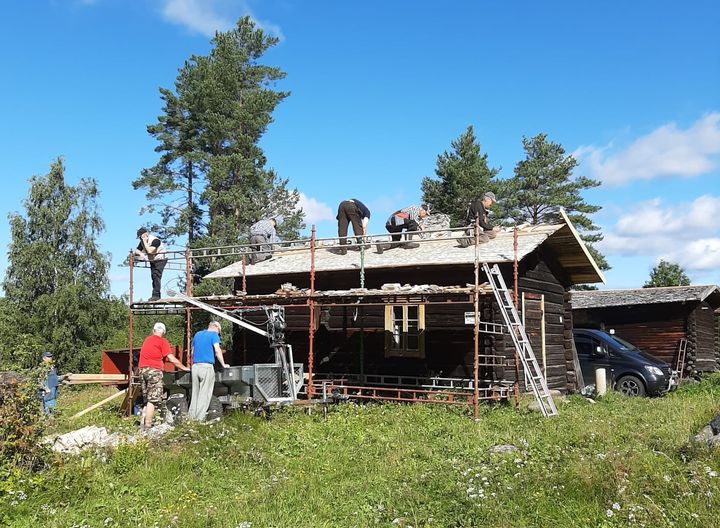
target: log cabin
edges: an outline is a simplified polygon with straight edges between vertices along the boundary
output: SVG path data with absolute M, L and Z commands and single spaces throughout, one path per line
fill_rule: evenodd
M 236 297 L 244 307 L 278 304 L 285 307 L 287 325 L 286 339 L 293 347 L 295 361 L 304 363 L 307 372 L 312 358 L 313 382 L 322 379 L 340 379 L 364 386 L 405 387 L 466 387 L 472 384 L 474 369 L 474 301 L 476 260 L 499 265 L 508 288 L 513 289 L 517 261 L 518 303 L 523 310 L 527 332 L 550 388 L 565 392 L 577 389 L 569 288 L 575 284 L 602 282 L 604 277 L 567 216 L 561 224 L 529 226 L 518 230 L 516 238 L 512 230 L 500 232 L 496 238 L 477 246 L 461 247 L 456 238 L 435 234 L 412 249 L 398 248 L 380 253 L 373 247 L 336 254 L 333 247 L 318 246 L 312 253 L 305 247 L 279 248 L 271 259 L 251 265 L 236 262 L 207 275 L 211 279 L 234 279 Z M 478 282 L 480 325 L 478 344 L 480 359 L 480 381 L 488 399 L 515 382 L 515 349 L 507 333 L 498 333 L 498 327 L 503 321 L 493 294 L 480 270 Z M 231 361 L 243 364 L 268 361 L 268 347 L 261 337 L 235 329 Z M 248 311 L 246 317 L 262 322 L 262 317 Z
M 718 319 L 716 311 L 720 305 L 720 287 L 710 286 L 688 286 L 572 292 L 572 310 L 576 327 L 614 329 L 616 334 L 641 349 L 665 361 L 676 369 L 681 338 L 687 340 L 686 359 L 683 369 L 685 376 L 697 372 L 711 372 L 717 370 L 720 353 L 718 349 Z

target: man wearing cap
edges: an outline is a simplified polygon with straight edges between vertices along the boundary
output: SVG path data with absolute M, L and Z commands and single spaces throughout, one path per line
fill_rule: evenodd
M 154 301 L 158 300 L 161 295 L 161 281 L 163 272 L 167 262 L 167 252 L 161 240 L 157 237 L 151 234 L 143 227 L 138 229 L 136 234 L 140 241 L 137 247 L 133 251 L 134 255 L 141 260 L 148 261 L 150 265 L 152 284 L 152 295 L 149 300 Z
M 336 219 L 338 220 L 338 233 L 340 245 L 343 246 L 347 244 L 347 237 L 348 227 L 351 223 L 353 229 L 353 233 L 357 238 L 357 242 L 361 243 L 361 236 L 367 235 L 367 229 L 370 217 L 370 211 L 367 206 L 357 199 L 343 200 L 339 205 Z M 340 253 L 345 255 L 346 249 L 341 246 Z
M 169 342 L 165 339 L 166 329 L 164 323 L 158 322 L 153 327 L 152 334 L 145 339 L 141 347 L 138 365 L 142 393 L 146 404 L 143 418 L 141 422 L 141 431 L 146 431 L 151 428 L 156 408 L 162 401 L 163 393 L 163 361 L 168 360 L 179 369 L 183 371 L 191 371 L 172 354 Z
M 430 213 L 429 205 L 424 204 L 407 207 L 399 210 L 392 214 L 387 221 L 385 226 L 387 231 L 392 234 L 392 244 L 378 244 L 377 249 L 381 254 L 383 250 L 401 246 L 400 241 L 402 237 L 401 233 L 404 231 L 418 231 L 422 229 L 421 223 Z M 417 243 L 405 242 L 402 247 L 409 249 L 418 247 Z M 413 235 L 408 235 L 410 239 Z
M 270 218 L 261 220 L 250 226 L 249 232 L 250 238 L 250 243 L 253 244 L 252 249 L 253 253 L 250 257 L 250 263 L 254 264 L 271 258 L 274 245 L 280 242 L 276 230 L 278 223 L 277 218 Z
M 482 197 L 474 199 L 469 206 L 466 218 L 466 223 L 469 227 L 467 233 L 474 236 L 474 228 L 477 217 L 480 229 L 479 238 L 479 242 L 484 243 L 496 237 L 496 233 L 495 229 L 489 220 L 489 216 L 488 209 L 497 201 L 494 193 L 489 191 L 484 193 Z M 465 238 L 460 240 L 460 244 L 463 248 L 474 244 L 474 238 Z
M 43 411 L 48 415 L 56 408 L 57 402 L 58 387 L 65 376 L 58 376 L 56 369 L 53 363 L 53 357 L 51 352 L 46 351 L 42 353 L 42 363 L 49 366 L 46 379 L 41 390 L 40 396 L 43 403 Z
M 224 362 L 223 352 L 220 346 L 220 338 L 221 326 L 218 321 L 211 321 L 207 329 L 196 333 L 193 339 L 192 348 L 193 365 L 191 370 L 192 376 L 192 395 L 188 415 L 190 419 L 197 421 L 204 421 L 213 393 L 215 378 L 214 364 L 216 357 L 224 369 L 230 366 Z

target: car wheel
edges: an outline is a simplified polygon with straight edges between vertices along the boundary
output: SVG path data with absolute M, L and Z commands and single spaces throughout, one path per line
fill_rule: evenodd
M 625 395 L 633 397 L 640 396 L 645 396 L 646 392 L 645 386 L 640 378 L 632 375 L 627 375 L 620 378 L 615 385 L 615 389 Z

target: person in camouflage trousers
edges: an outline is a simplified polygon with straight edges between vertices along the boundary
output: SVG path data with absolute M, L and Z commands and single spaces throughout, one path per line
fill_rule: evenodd
M 143 418 L 141 422 L 141 431 L 146 431 L 151 428 L 156 408 L 162 402 L 164 393 L 163 382 L 163 362 L 166 358 L 179 369 L 185 371 L 191 371 L 172 354 L 169 343 L 164 337 L 166 330 L 164 323 L 158 322 L 154 325 L 152 334 L 145 339 L 141 347 L 138 365 L 142 393 L 146 404 Z

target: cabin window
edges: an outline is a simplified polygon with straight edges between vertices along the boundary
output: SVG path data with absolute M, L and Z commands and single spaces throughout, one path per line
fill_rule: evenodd
M 386 337 L 385 352 L 385 357 L 400 357 L 425 358 L 424 336 L 425 324 L 425 305 L 386 305 L 385 310 L 385 333 Z

